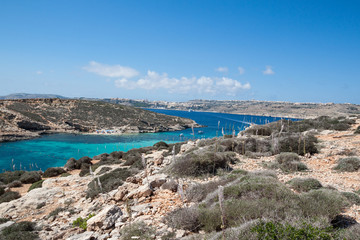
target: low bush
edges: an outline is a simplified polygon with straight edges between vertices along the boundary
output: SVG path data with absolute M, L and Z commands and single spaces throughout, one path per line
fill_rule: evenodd
M 272 133 L 272 131 L 270 127 L 266 125 L 253 125 L 245 130 L 244 133 L 247 134 L 253 135 L 270 136 Z
M 159 151 L 159 150 L 168 149 L 169 147 L 170 146 L 166 143 L 162 141 L 158 142 L 153 145 L 153 148 Z
M 1 186 L 0 187 L 0 196 L 4 194 L 5 192 L 5 188 Z
M 188 201 L 193 202 L 199 202 L 205 199 L 207 195 L 217 190 L 219 186 L 223 186 L 228 183 L 235 180 L 233 179 L 235 178 L 227 177 L 229 178 L 224 178 L 220 180 L 216 181 L 211 181 L 206 183 L 200 184 L 196 184 L 192 186 L 191 186 L 186 190 L 186 194 L 185 196 Z
M 186 208 L 180 208 L 168 214 L 165 218 L 167 225 L 173 228 L 180 229 L 182 229 L 190 231 L 196 231 L 200 229 L 200 218 L 199 220 L 200 213 L 198 207 L 194 206 L 196 207 Z
M 58 176 L 66 172 L 63 168 L 59 167 L 53 167 L 46 169 L 43 175 L 43 177 L 47 177 L 46 178 Z
M 39 188 L 43 187 L 42 186 L 42 182 L 43 184 L 44 180 L 40 180 L 40 181 L 34 183 L 29 187 L 28 192 L 29 192 L 34 189 Z
M 82 157 L 75 162 L 75 168 L 77 169 L 81 169 L 82 165 L 85 164 L 91 165 L 92 163 L 91 164 L 92 159 L 90 157 L 86 156 Z
M 66 209 L 61 207 L 57 207 L 56 209 L 49 213 L 48 217 L 49 215 L 49 217 L 56 216 L 61 212 L 65 211 Z
M 251 231 L 257 234 L 257 239 L 277 240 L 278 239 L 321 239 L 338 239 L 340 234 L 338 231 L 334 231 L 332 227 L 323 228 L 319 228 L 308 223 L 304 223 L 298 227 L 293 226 L 288 223 L 283 224 L 278 222 L 264 222 L 262 221 L 252 228 Z
M 73 227 L 78 227 L 84 230 L 88 229 L 87 228 L 87 221 L 94 216 L 96 215 L 94 214 L 89 214 L 88 216 L 84 218 L 80 217 L 73 221 Z
M 12 182 L 8 184 L 7 183 L 7 187 L 11 188 L 15 188 L 22 187 L 22 185 L 21 181 L 17 180 L 16 180 Z
M 64 166 L 64 168 L 68 170 L 72 170 L 76 169 L 76 159 L 74 158 L 70 158 L 70 160 L 69 158 Z
M 81 166 L 80 170 L 81 168 L 81 170 L 79 174 L 80 177 L 86 176 L 86 175 L 90 174 L 90 169 L 91 165 L 87 163 L 82 163 Z
M 20 198 L 21 196 L 18 192 L 8 191 L 10 192 L 6 192 L 0 196 L 0 203 L 7 202 L 9 202 L 16 199 Z
M 325 217 L 330 220 L 334 218 L 336 215 L 340 214 L 343 209 L 349 205 L 348 200 L 337 191 L 324 188 L 314 190 L 301 194 L 300 197 L 301 200 L 299 205 L 305 217 L 315 218 L 321 216 Z
M 316 179 L 312 178 L 293 178 L 293 179 L 287 182 L 293 189 L 299 192 L 307 192 L 311 190 L 318 189 L 322 188 L 323 187 L 321 183 Z
M 26 184 L 30 184 L 31 182 L 31 184 L 41 180 L 41 176 L 39 172 L 33 171 L 29 172 L 25 172 L 24 174 L 22 174 L 19 180 L 23 183 Z
M 20 180 L 21 176 L 26 172 L 24 171 L 6 171 L 8 172 L 0 173 L 0 182 L 5 183 L 3 184 L 8 184 L 14 181 L 19 180 Z
M 360 134 L 360 126 L 358 126 L 354 132 L 354 134 Z
M 155 229 L 147 225 L 143 222 L 136 222 L 122 228 L 121 231 L 121 240 L 127 240 L 138 239 L 147 240 L 154 239 Z
M 277 137 L 278 141 L 278 146 L 273 146 L 275 153 L 277 152 L 281 153 L 282 152 L 291 152 L 296 153 L 300 155 L 305 155 L 306 153 L 313 154 L 318 152 L 318 151 L 315 145 L 317 142 L 317 138 L 313 135 L 309 134 L 304 136 L 300 134 L 297 134 L 291 133 L 289 134 L 284 134 L 280 136 Z
M 19 222 L 7 227 L 2 230 L 0 237 L 3 240 L 35 240 L 39 239 L 39 236 L 34 232 L 35 228 L 35 223 L 31 222 L 23 221 L 25 222 Z
M 134 174 L 135 172 L 136 171 L 131 171 L 127 169 L 123 169 L 119 168 L 112 171 L 92 180 L 88 185 L 87 193 L 86 197 L 89 198 L 94 198 L 100 193 L 106 193 L 115 189 L 122 185 L 126 178 Z M 100 181 L 100 186 L 99 184 Z
M 199 152 L 192 152 L 182 156 L 175 161 L 170 167 L 170 172 L 177 176 L 188 176 L 197 177 L 206 174 L 216 174 L 218 169 L 229 169 L 228 163 L 236 161 L 236 155 L 231 152 L 220 152 L 203 151 Z
M 110 167 L 102 167 L 98 173 L 95 175 L 101 175 L 113 169 Z
M 0 224 L 6 223 L 7 222 L 11 220 L 12 219 L 6 218 L 0 218 Z
M 166 189 L 171 191 L 173 192 L 177 192 L 178 184 L 176 181 L 172 180 L 165 182 L 161 187 L 162 189 Z
M 299 156 L 295 153 L 283 152 L 285 153 L 280 153 L 276 158 L 276 162 L 272 164 L 269 165 L 270 168 L 278 168 L 285 172 L 304 171 L 308 169 L 306 165 L 304 163 L 300 162 L 300 160 Z
M 349 202 L 353 204 L 360 205 L 360 196 L 358 194 L 351 192 L 342 192 L 341 194 L 345 197 L 346 197 Z
M 343 172 L 351 172 L 358 171 L 360 168 L 360 159 L 356 157 L 348 157 L 350 158 L 345 158 L 339 159 L 337 164 L 334 168 L 334 170 L 340 171 Z

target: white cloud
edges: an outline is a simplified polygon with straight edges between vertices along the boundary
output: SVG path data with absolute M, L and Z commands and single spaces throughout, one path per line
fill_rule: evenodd
M 240 75 L 244 74 L 245 73 L 245 69 L 244 68 L 239 66 L 238 69 Z
M 273 71 L 271 66 L 266 66 L 266 68 L 263 72 L 264 75 L 272 75 L 276 73 Z
M 191 92 L 199 94 L 205 93 L 210 94 L 218 94 L 235 95 L 238 91 L 243 90 L 247 90 L 251 88 L 250 83 L 243 84 L 236 80 L 229 78 L 216 78 L 203 76 L 199 78 L 193 77 L 170 78 L 166 73 L 160 74 L 156 72 L 152 71 L 148 71 L 146 75 L 141 78 L 137 80 L 128 80 L 127 78 L 123 78 L 115 80 L 115 86 L 119 88 L 128 89 L 142 89 L 149 90 L 164 89 L 171 93 L 181 93 L 186 94 Z
M 42 75 L 44 73 L 41 71 L 36 71 L 37 76 L 38 75 Z
M 226 73 L 228 72 L 228 68 L 226 67 L 219 67 L 216 69 L 215 70 L 219 72 Z
M 116 77 L 131 78 L 136 76 L 140 74 L 136 71 L 136 70 L 132 68 L 119 65 L 110 65 L 102 64 L 94 61 L 90 61 L 88 65 L 83 67 L 83 69 L 89 72 L 108 77 Z

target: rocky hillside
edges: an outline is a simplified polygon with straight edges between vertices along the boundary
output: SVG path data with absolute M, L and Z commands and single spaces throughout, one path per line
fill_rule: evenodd
M 222 101 L 216 100 L 193 100 L 185 102 L 172 102 L 158 101 L 136 100 L 113 98 L 115 99 L 101 99 L 107 102 L 139 107 L 151 108 L 172 109 L 188 111 L 190 109 L 197 111 L 203 111 L 250 115 L 271 116 L 278 117 L 301 118 L 299 119 L 314 118 L 321 116 L 347 116 L 360 114 L 360 105 L 345 103 L 347 104 L 324 103 L 298 103 L 286 102 L 264 101 L 255 101 L 257 100 L 250 101 L 226 100 Z
M 42 133 L 57 132 L 72 132 L 93 133 L 97 132 L 132 133 L 170 131 L 180 130 L 191 127 L 192 125 L 197 126 L 193 120 L 169 116 L 127 106 L 94 101 L 58 99 L 20 99 L 18 100 L 0 100 L 0 141 L 8 141 L 24 139 L 35 137 Z
M 100 155 L 93 158 L 69 159 L 64 168 L 51 168 L 43 172 L 8 172 L 0 174 L 0 239 L 6 239 L 57 239 L 77 240 L 154 239 L 328 239 L 360 239 L 360 135 L 356 132 L 360 125 L 360 119 L 341 119 L 320 118 L 313 121 L 309 120 L 300 122 L 282 121 L 264 126 L 253 126 L 235 137 L 231 136 L 202 140 L 191 141 L 170 145 L 160 142 L 151 147 Z

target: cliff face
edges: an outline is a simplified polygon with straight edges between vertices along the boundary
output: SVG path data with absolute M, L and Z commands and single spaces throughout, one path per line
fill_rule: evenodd
M 118 105 L 101 102 L 92 101 L 59 99 L 21 99 L 17 100 L 6 100 L 0 101 L 0 141 L 11 141 L 32 138 L 37 136 L 42 133 L 57 132 L 78 132 L 89 133 L 99 131 L 110 130 L 116 133 L 132 133 L 155 132 L 180 130 L 191 127 L 192 125 L 197 126 L 193 120 L 177 117 L 169 116 L 127 106 Z

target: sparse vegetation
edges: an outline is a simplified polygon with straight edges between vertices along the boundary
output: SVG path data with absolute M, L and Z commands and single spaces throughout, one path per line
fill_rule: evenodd
M 88 216 L 84 218 L 80 217 L 73 221 L 73 227 L 78 227 L 84 230 L 88 229 L 87 228 L 87 221 L 94 216 L 96 215 L 94 214 L 89 214 Z
M 356 157 L 350 157 L 346 158 L 343 158 L 338 160 L 338 162 L 337 166 L 334 167 L 334 170 L 337 170 L 343 172 L 351 172 L 358 171 L 360 168 L 360 159 Z
M 52 177 L 58 176 L 66 172 L 63 168 L 59 167 L 53 167 L 46 169 L 43 175 L 43 177 L 47 178 Z
M 351 192 L 342 192 L 341 194 L 345 197 L 346 197 L 349 202 L 353 204 L 360 205 L 360 196 L 358 194 Z
M 66 209 L 62 207 L 57 207 L 56 209 L 49 213 L 49 217 L 55 216 L 55 217 L 61 212 L 65 211 Z
M 354 132 L 354 134 L 360 134 L 360 126 L 358 126 Z
M 32 183 L 31 184 L 41 180 L 41 176 L 39 172 L 33 171 L 27 171 L 29 172 L 24 172 L 21 176 L 19 180 L 23 183 L 26 184 Z
M 18 192 L 10 191 L 8 192 L 6 192 L 0 196 L 0 203 L 6 202 L 10 202 L 10 201 L 20 198 L 21 196 Z
M 43 187 L 42 186 L 42 184 L 44 180 L 40 180 L 40 181 L 34 183 L 29 187 L 28 192 L 29 192 L 34 189 L 39 188 Z
M 299 192 L 307 192 L 311 190 L 318 189 L 322 188 L 323 187 L 321 183 L 316 179 L 312 178 L 293 178 L 293 179 L 287 182 L 293 189 Z
M 138 222 L 131 224 L 122 228 L 121 231 L 121 240 L 130 240 L 138 238 L 140 239 L 148 240 L 153 239 L 153 235 L 155 232 L 155 230 L 151 227 L 147 225 L 143 222 Z
M 170 172 L 177 176 L 188 176 L 197 177 L 206 174 L 211 174 L 215 175 L 219 169 L 229 169 L 229 162 L 236 162 L 235 154 L 231 152 L 223 152 L 201 151 L 194 151 L 184 155 L 179 158 L 171 165 Z
M 291 153 L 283 152 L 285 153 L 280 153 L 276 158 L 276 162 L 269 165 L 270 168 L 279 168 L 283 171 L 285 172 L 304 171 L 308 169 L 306 165 L 304 163 L 300 162 L 300 160 L 299 156 L 295 153 Z
M 35 232 L 35 223 L 31 222 L 23 221 L 25 222 L 19 222 L 5 228 L 1 231 L 0 239 L 4 240 L 35 240 L 39 239 L 38 235 Z
M 130 176 L 136 172 L 131 170 L 118 168 L 114 170 L 99 177 L 94 178 L 88 185 L 87 194 L 87 198 L 94 198 L 100 193 L 106 193 L 117 188 L 122 185 L 126 178 Z M 100 181 L 100 186 L 99 184 Z

